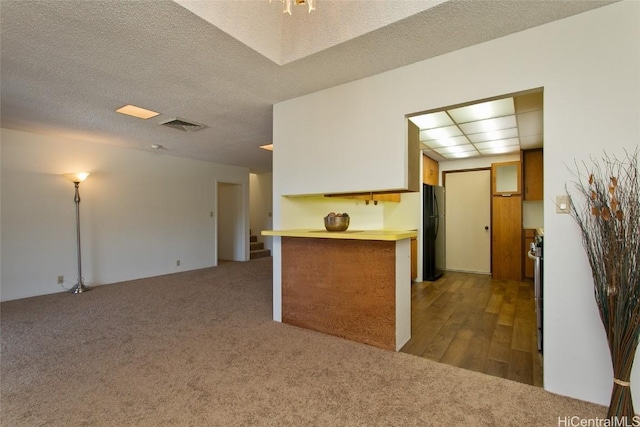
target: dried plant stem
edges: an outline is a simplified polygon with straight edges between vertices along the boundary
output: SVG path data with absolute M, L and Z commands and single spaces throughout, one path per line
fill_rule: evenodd
M 608 341 L 614 372 L 614 381 L 608 416 L 632 419 L 634 412 L 629 383 L 633 362 L 640 335 L 640 271 L 638 263 L 640 259 L 640 185 L 638 177 L 638 148 L 631 154 L 625 152 L 625 157 L 621 159 L 605 155 L 601 161 L 593 161 L 593 165 L 577 167 L 575 173 L 577 180 L 574 184 L 581 198 L 570 197 L 571 214 L 581 229 L 583 243 L 592 271 L 595 298 Z

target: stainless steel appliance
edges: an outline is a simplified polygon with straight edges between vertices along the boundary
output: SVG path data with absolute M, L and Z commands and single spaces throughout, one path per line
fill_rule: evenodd
M 538 349 L 539 353 L 543 353 L 543 236 L 536 236 L 535 242 L 531 243 L 528 257 L 534 261 L 534 293 L 537 327 Z
M 423 281 L 433 281 L 439 278 L 443 273 L 445 266 L 445 229 L 444 200 L 445 194 L 444 187 L 423 184 Z

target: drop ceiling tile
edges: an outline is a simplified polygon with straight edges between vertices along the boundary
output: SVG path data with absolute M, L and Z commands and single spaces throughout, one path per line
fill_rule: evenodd
M 523 150 L 528 149 L 539 148 L 543 146 L 543 134 L 535 135 L 520 137 L 520 145 Z
M 461 124 L 459 126 L 465 134 L 472 134 L 512 128 L 516 128 L 517 125 L 515 116 L 505 116 L 507 117 L 502 117 Z
M 413 117 L 409 118 L 420 130 L 430 129 L 440 127 L 444 127 L 454 125 L 454 123 L 444 110 L 439 112 L 431 113 Z
M 523 137 L 535 135 L 539 135 L 543 134 L 543 112 L 540 110 L 518 114 L 517 117 L 518 127 L 520 136 Z
M 463 123 L 488 119 L 512 115 L 515 113 L 513 98 L 504 98 L 501 99 L 474 104 L 454 109 L 448 110 L 448 114 L 458 123 Z
M 488 141 L 504 139 L 510 138 L 514 138 L 518 136 L 518 128 L 510 128 L 491 132 L 487 132 L 475 134 L 468 135 L 469 140 L 473 143 L 478 143 Z

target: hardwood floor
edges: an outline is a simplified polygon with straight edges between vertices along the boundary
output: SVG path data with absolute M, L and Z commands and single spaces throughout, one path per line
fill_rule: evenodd
M 532 282 L 492 280 L 490 276 L 447 271 L 441 278 L 434 282 L 417 282 L 412 285 L 412 338 L 400 351 L 459 367 L 537 386 L 542 386 L 542 358 L 537 349 L 536 320 Z

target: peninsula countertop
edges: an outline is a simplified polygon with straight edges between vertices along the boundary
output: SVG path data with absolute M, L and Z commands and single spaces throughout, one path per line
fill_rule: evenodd
M 417 230 L 357 230 L 335 231 L 330 232 L 323 229 L 290 229 L 288 230 L 264 230 L 260 233 L 264 236 L 296 237 L 307 238 L 349 239 L 352 240 L 367 240 L 396 241 L 417 237 Z

